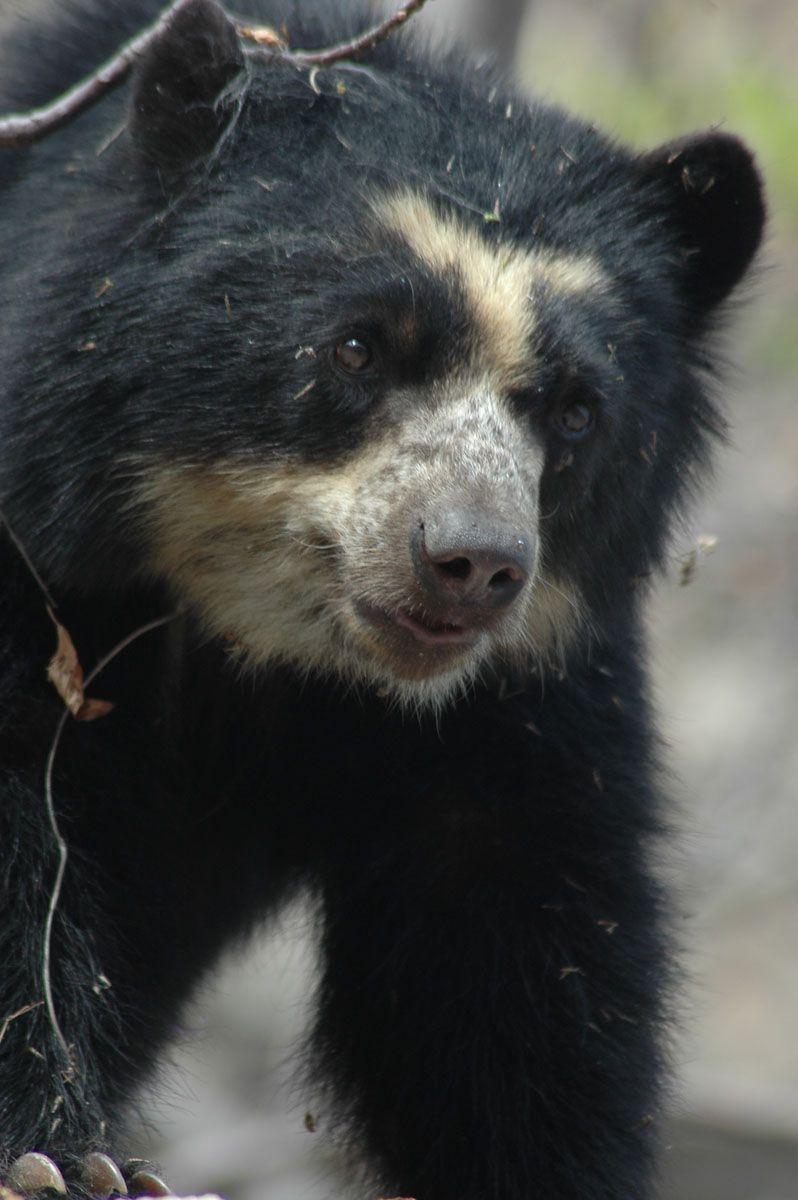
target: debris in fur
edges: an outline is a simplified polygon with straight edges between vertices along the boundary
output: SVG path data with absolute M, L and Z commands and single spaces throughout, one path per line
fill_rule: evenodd
M 307 394 L 316 386 L 317 380 L 313 379 L 308 383 L 293 396 L 293 400 L 298 400 Z
M 38 1000 L 25 1005 L 5 1017 L 0 1025 L 0 1043 L 4 1040 L 10 1026 L 14 1021 L 41 1006 L 45 1002 L 42 1000 Z
M 113 702 L 85 697 L 84 689 L 84 673 L 75 646 L 67 629 L 58 621 L 52 608 L 48 606 L 48 613 L 56 628 L 57 634 L 57 645 L 56 650 L 48 665 L 47 676 L 53 685 L 69 711 L 76 720 L 86 722 L 106 716 L 114 709 Z
M 695 544 L 682 560 L 679 572 L 679 582 L 682 587 L 689 585 L 695 577 L 698 567 L 699 561 L 716 550 L 718 539 L 715 535 L 701 535 L 697 539 Z
M 287 41 L 271 26 L 240 26 L 238 30 L 239 35 L 243 38 L 261 46 L 271 47 L 277 49 L 287 49 Z
M 482 215 L 485 222 L 490 223 L 501 222 L 500 200 L 496 198 L 493 208 L 490 212 L 486 212 Z
M 569 965 L 561 968 L 559 974 L 559 978 L 561 981 L 573 975 L 582 975 L 584 974 L 581 968 L 577 966 Z

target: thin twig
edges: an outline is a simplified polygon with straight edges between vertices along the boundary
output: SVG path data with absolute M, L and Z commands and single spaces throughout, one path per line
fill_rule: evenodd
M 70 1049 L 57 1018 L 53 996 L 51 974 L 51 950 L 53 925 L 60 898 L 68 857 L 68 846 L 61 833 L 55 810 L 52 783 L 55 760 L 63 732 L 71 711 L 64 707 L 55 730 L 46 764 L 44 785 L 46 813 L 58 854 L 58 864 L 45 922 L 42 955 L 42 982 L 44 1000 L 13 1013 L 0 1027 L 0 1041 L 5 1035 L 8 1022 L 41 1003 L 45 1004 L 52 1030 L 64 1054 L 67 1067 L 71 1065 Z M 180 613 L 176 611 L 147 623 L 127 635 L 96 663 L 83 682 L 83 689 L 87 689 L 103 670 L 132 643 L 148 633 L 174 620 Z M 4 513 L 0 509 L 0 524 L 4 525 L 13 543 L 40 589 L 52 613 L 57 606 L 20 539 L 15 534 Z
M 67 1065 L 71 1064 L 70 1050 L 57 1017 L 53 996 L 51 974 L 51 949 L 53 924 L 60 898 L 68 857 L 68 846 L 61 833 L 55 810 L 52 784 L 54 765 L 62 734 L 70 714 L 68 709 L 64 708 L 57 725 L 48 755 L 45 774 L 45 806 L 49 822 L 59 855 L 58 866 L 45 921 L 42 957 L 42 983 L 45 1003 L 51 1027 L 64 1054 Z M 113 647 L 93 668 L 86 677 L 84 685 L 88 688 L 105 667 L 132 643 L 148 633 L 175 620 L 179 613 L 173 612 L 140 627 L 129 634 Z
M 0 1025 L 0 1043 L 4 1040 L 9 1028 L 13 1021 L 41 1006 L 45 1001 L 39 1000 L 27 1004 L 21 1007 L 7 1016 Z
M 0 148 L 32 144 L 70 121 L 95 103 L 105 94 L 124 80 L 135 64 L 182 10 L 192 4 L 195 0 L 175 0 L 162 13 L 156 22 L 124 45 L 121 50 L 91 75 L 54 100 L 29 111 L 0 118 Z M 389 36 L 425 4 L 428 0 L 408 0 L 402 7 L 375 27 L 348 42 L 315 51 L 270 50 L 264 47 L 247 47 L 247 57 L 285 62 L 301 67 L 324 66 L 361 55 Z
M 8 535 L 24 562 L 43 595 L 49 608 L 56 611 L 57 606 L 50 592 L 30 558 L 25 548 L 15 533 L 4 512 L 0 508 L 0 526 L 4 526 Z
M 340 61 L 352 59 L 366 53 L 388 37 L 426 4 L 428 0 L 408 0 L 405 4 L 390 16 L 374 27 L 349 41 L 319 50 L 283 50 L 260 47 L 247 48 L 247 56 L 251 58 L 287 61 L 299 67 L 325 67 Z

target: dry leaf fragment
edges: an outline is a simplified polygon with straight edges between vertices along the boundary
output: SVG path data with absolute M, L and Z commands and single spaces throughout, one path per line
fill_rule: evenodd
M 271 26 L 243 26 L 238 31 L 240 36 L 259 45 L 272 47 L 276 49 L 286 49 L 287 41 Z
M 71 713 L 76 715 L 84 701 L 83 682 L 84 674 L 80 664 L 74 644 L 67 630 L 56 618 L 52 610 L 48 609 L 49 614 L 55 625 L 57 632 L 57 648 L 48 666 L 47 675 Z
M 52 609 L 48 605 L 48 613 L 57 630 L 57 648 L 48 665 L 47 676 L 71 714 L 76 720 L 84 722 L 91 721 L 108 715 L 114 708 L 113 703 L 103 700 L 87 698 L 84 692 L 84 673 L 75 647 L 69 632 L 57 619 Z
M 79 711 L 75 715 L 76 719 L 82 722 L 88 722 L 105 717 L 111 713 L 115 707 L 113 702 L 92 698 L 86 698 Z

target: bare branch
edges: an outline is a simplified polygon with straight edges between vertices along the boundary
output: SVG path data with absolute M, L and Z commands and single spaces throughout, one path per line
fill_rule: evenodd
M 53 101 L 23 114 L 13 114 L 0 120 L 0 147 L 14 147 L 33 143 L 68 122 L 95 103 L 106 93 L 123 81 L 135 63 L 172 22 L 193 0 L 174 0 L 155 23 L 124 45 L 121 50 L 90 76 Z
M 0 118 L 0 148 L 18 147 L 34 143 L 70 121 L 95 103 L 105 94 L 124 80 L 136 62 L 173 21 L 194 0 L 174 0 L 156 22 L 123 46 L 121 50 L 91 75 L 51 102 L 29 111 Z M 294 51 L 260 45 L 247 48 L 247 57 L 289 63 L 301 68 L 328 65 L 364 54 L 386 38 L 424 6 L 427 0 L 408 0 L 400 9 L 375 27 L 348 42 L 320 50 Z M 251 36 L 255 31 L 248 28 L 245 35 Z
M 246 50 L 248 57 L 260 59 L 275 59 L 292 63 L 299 67 L 325 67 L 340 61 L 350 60 L 368 52 L 388 37 L 426 4 L 428 0 L 408 0 L 405 4 L 389 17 L 368 31 L 349 41 L 330 47 L 313 51 L 307 50 L 275 50 L 263 45 Z

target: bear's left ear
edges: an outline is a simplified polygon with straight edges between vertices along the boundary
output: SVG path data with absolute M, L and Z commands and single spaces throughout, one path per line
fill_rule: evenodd
M 214 0 L 190 0 L 168 23 L 146 52 L 137 69 L 133 87 L 132 136 L 145 161 L 157 166 L 160 174 L 178 174 L 210 153 L 233 117 L 238 98 L 236 84 L 246 72 L 245 58 L 235 26 Z
M 639 158 L 641 183 L 650 185 L 665 224 L 674 234 L 683 254 L 683 292 L 686 302 L 700 316 L 722 301 L 742 279 L 760 244 L 765 222 L 765 207 L 762 182 L 752 154 L 737 137 L 714 131 L 689 136 L 659 148 Z

